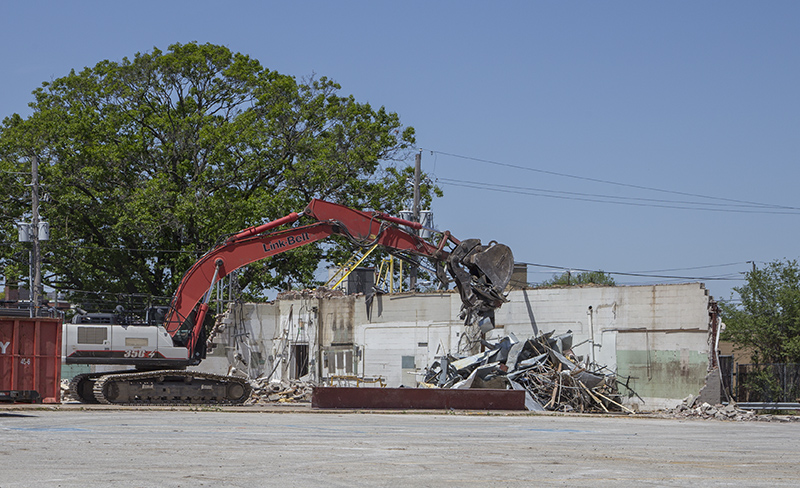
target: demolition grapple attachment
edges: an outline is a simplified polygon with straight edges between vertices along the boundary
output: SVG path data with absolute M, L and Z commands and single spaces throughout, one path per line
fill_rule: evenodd
M 461 316 L 468 325 L 477 319 L 483 330 L 489 330 L 495 326 L 494 310 L 507 301 L 503 292 L 511 279 L 514 265 L 513 254 L 508 246 L 492 242 L 484 247 L 479 239 L 468 239 L 460 242 L 447 258 L 447 270 L 454 279 L 462 300 Z M 492 326 L 485 323 L 488 318 Z

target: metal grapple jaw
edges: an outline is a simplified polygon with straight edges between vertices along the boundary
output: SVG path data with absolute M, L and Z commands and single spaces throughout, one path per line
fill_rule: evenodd
M 510 281 L 514 265 L 513 254 L 508 246 L 492 242 L 484 247 L 479 239 L 468 239 L 463 241 L 450 253 L 446 264 L 448 272 L 454 279 L 462 300 L 461 316 L 468 325 L 477 319 L 483 330 L 489 330 L 495 326 L 494 311 L 507 301 L 504 294 L 504 290 Z M 486 324 L 486 319 L 490 319 L 491 327 Z

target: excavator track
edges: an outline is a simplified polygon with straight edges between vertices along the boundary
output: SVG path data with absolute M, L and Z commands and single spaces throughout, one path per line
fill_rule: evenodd
M 93 389 L 95 401 L 102 404 L 123 405 L 239 405 L 249 398 L 252 389 L 247 380 L 243 378 L 180 370 L 164 370 L 143 372 L 107 374 L 102 376 L 95 381 Z
M 72 378 L 69 387 L 70 395 L 82 403 L 88 403 L 92 404 L 97 402 L 95 398 L 93 388 L 95 379 L 101 375 L 99 374 L 79 374 Z
M 94 392 L 94 386 L 97 379 L 103 376 L 111 374 L 119 374 L 132 372 L 129 370 L 123 370 L 119 371 L 109 372 L 85 373 L 76 375 L 71 381 L 69 387 L 69 392 L 72 397 L 78 400 L 82 403 L 91 404 L 97 404 L 98 402 L 95 397 Z

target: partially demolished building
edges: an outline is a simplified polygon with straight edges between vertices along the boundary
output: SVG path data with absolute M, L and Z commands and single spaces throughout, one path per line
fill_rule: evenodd
M 697 394 L 705 383 L 708 371 L 715 365 L 714 348 L 716 331 L 714 303 L 701 283 L 669 285 L 600 287 L 596 286 L 512 290 L 508 295 L 508 301 L 496 313 L 496 328 L 487 331 L 465 326 L 459 315 L 461 300 L 456 292 L 380 294 L 369 297 L 322 290 L 286 293 L 270 304 L 236 304 L 218 321 L 213 350 L 204 365 L 219 371 L 233 367 L 263 382 L 302 379 L 318 384 L 364 385 L 416 387 L 430 379 L 443 360 L 465 358 L 494 348 L 504 341 L 522 344 L 531 338 L 564 336 L 571 342 L 563 352 L 587 370 L 615 375 L 623 408 L 649 410 L 675 407 L 685 396 Z

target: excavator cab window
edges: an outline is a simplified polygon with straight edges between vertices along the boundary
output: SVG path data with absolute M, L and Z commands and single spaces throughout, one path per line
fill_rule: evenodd
M 169 308 L 168 306 L 156 306 L 148 308 L 146 316 L 146 321 L 147 325 L 156 326 L 163 324 L 166 318 Z

